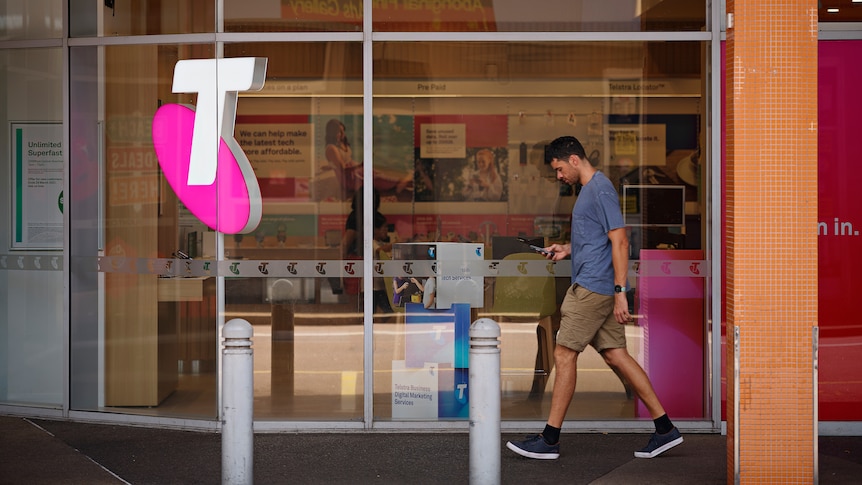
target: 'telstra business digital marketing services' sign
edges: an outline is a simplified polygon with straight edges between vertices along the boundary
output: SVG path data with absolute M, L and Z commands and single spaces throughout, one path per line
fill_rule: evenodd
M 218 59 L 180 60 L 175 67 L 172 91 L 176 93 L 198 93 L 196 107 L 177 104 L 165 104 L 158 109 L 153 120 L 152 133 L 155 151 L 167 181 L 183 204 L 205 224 L 213 230 L 228 234 L 248 233 L 256 229 L 261 220 L 262 204 L 259 185 L 249 160 L 234 136 L 237 96 L 237 92 L 261 90 L 264 86 L 267 58 L 230 58 Z

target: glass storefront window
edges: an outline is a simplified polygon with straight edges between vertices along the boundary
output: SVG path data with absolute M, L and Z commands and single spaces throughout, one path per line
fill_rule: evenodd
M 215 0 L 187 0 L 113 1 L 69 0 L 70 24 L 70 37 L 120 36 L 197 33 L 211 33 L 216 31 L 215 15 L 216 5 Z
M 80 409 L 110 409 L 116 407 L 156 415 L 211 417 L 216 415 L 219 338 L 216 306 L 217 274 L 224 275 L 224 319 L 243 318 L 254 327 L 256 419 L 354 420 L 363 415 L 363 325 L 359 278 L 341 278 L 341 259 L 355 259 L 355 269 L 361 273 L 361 253 L 341 252 L 342 240 L 351 216 L 351 200 L 361 195 L 361 173 L 352 169 L 348 184 L 348 165 L 362 163 L 361 49 L 358 44 L 321 43 L 285 44 L 226 44 L 226 62 L 238 57 L 267 59 L 264 89 L 238 94 L 233 135 L 255 173 L 262 203 L 260 223 L 236 234 L 215 233 L 190 200 L 176 196 L 177 175 L 164 162 L 182 154 L 177 148 L 153 146 L 161 125 L 153 119 L 163 113 L 196 120 L 203 110 L 201 94 L 171 92 L 177 60 L 214 58 L 212 45 L 107 47 L 103 49 L 74 49 L 78 69 L 71 76 L 81 82 L 72 111 L 82 118 L 71 135 L 87 148 L 73 152 L 72 168 L 104 174 L 98 197 L 104 198 L 104 209 L 94 202 L 91 213 L 97 220 L 102 209 L 105 222 L 86 220 L 90 227 L 104 227 L 102 250 L 96 253 L 91 233 L 73 239 L 73 247 L 90 246 L 79 258 L 100 257 L 100 272 L 74 292 L 85 300 L 103 287 L 104 297 L 72 309 L 83 318 L 90 307 L 100 308 L 98 318 L 75 319 L 73 349 L 73 407 Z M 218 199 L 217 215 L 232 210 L 236 202 Z M 339 146 L 344 168 L 328 155 L 332 143 Z M 96 352 L 84 354 L 91 337 L 96 337 Z M 223 238 L 224 260 L 219 260 L 216 240 Z M 199 106 L 194 116 L 179 106 L 183 104 Z M 88 153 L 104 153 L 101 162 L 86 157 Z M 104 81 L 95 75 L 103 58 Z M 217 133 L 215 118 L 204 127 Z M 229 182 L 219 173 L 215 185 Z
M 211 419 L 217 415 L 217 384 L 216 375 L 217 335 L 214 277 L 171 271 L 183 247 L 178 244 L 184 220 L 178 199 L 170 189 L 155 154 L 152 133 L 154 114 L 161 105 L 171 103 L 201 104 L 193 94 L 170 92 L 177 59 L 213 58 L 214 50 L 212 45 L 137 45 L 133 46 L 85 47 L 71 49 L 72 105 L 70 169 L 74 175 L 70 189 L 76 204 L 70 250 L 73 279 L 71 295 L 71 408 L 79 410 L 119 410 L 123 412 Z
M 77 203 L 71 234 L 71 409 L 209 419 L 218 416 L 220 323 L 238 317 L 253 325 L 255 420 L 356 421 L 366 418 L 365 402 L 372 402 L 375 421 L 466 419 L 468 325 L 481 315 L 497 319 L 502 326 L 504 420 L 545 419 L 554 378 L 553 351 L 559 304 L 570 280 L 568 264 L 549 264 L 528 247 L 568 241 L 576 189 L 559 184 L 545 156 L 545 145 L 558 136 L 575 135 L 584 143 L 589 159 L 618 186 L 632 244 L 630 305 L 640 320 L 628 328 L 630 351 L 651 374 L 668 375 L 648 355 L 662 355 L 656 312 L 662 296 L 639 269 L 670 250 L 695 267 L 704 263 L 704 116 L 704 44 L 692 41 L 468 42 L 374 42 L 371 51 L 374 79 L 363 79 L 363 45 L 358 42 L 232 42 L 222 44 L 178 44 L 71 47 L 71 192 Z M 209 134 L 214 145 L 230 120 L 200 118 L 205 101 L 213 105 L 224 68 L 194 78 L 209 87 L 199 94 L 187 86 L 172 93 L 178 61 L 214 60 L 252 58 L 266 60 L 264 85 L 227 99 L 233 140 L 225 144 L 233 155 L 241 148 L 260 193 L 260 218 L 241 230 L 217 232 L 175 185 L 194 170 L 165 168 L 164 158 L 193 156 L 155 141 L 163 112 Z M 429 3 L 375 2 L 376 28 L 409 31 L 572 31 L 703 30 L 702 3 L 662 15 L 666 5 L 638 2 L 626 19 L 578 3 L 578 15 L 529 17 L 513 2 L 475 2 L 480 19 L 441 11 L 423 13 L 419 24 L 410 19 Z M 225 1 L 224 32 L 361 30 L 361 2 L 340 2 L 338 12 L 322 11 L 322 3 L 253 2 Z M 209 2 L 190 1 L 147 8 L 127 18 L 140 4 L 99 8 L 93 26 L 78 11 L 72 16 L 73 36 L 212 32 Z M 642 405 L 594 351 L 582 359 L 581 401 L 571 409 L 570 419 L 625 419 L 643 417 Z M 693 371 L 679 419 L 707 417 L 705 276 L 685 280 L 694 290 L 688 316 L 696 347 L 683 355 Z M 238 192 L 225 190 L 210 211 L 217 222 L 236 207 Z M 363 83 L 372 83 L 374 110 L 366 124 Z M 234 186 L 218 168 L 213 187 Z M 365 389 L 365 370 L 373 370 L 373 388 Z M 203 8 L 193 21 L 182 12 Z M 373 259 L 364 278 L 366 254 Z
M 63 0 L 27 0 L 29 1 L 3 2 L 0 8 L 0 39 L 7 40 L 40 39 L 58 39 L 63 37 Z
M 63 273 L 64 193 L 62 89 L 62 50 L 57 47 L 0 50 L 0 82 L 5 102 L 0 118 L 0 124 L 6 128 L 0 134 L 0 149 L 6 154 L 0 168 L 0 180 L 9 209 L 0 212 L 0 403 L 8 404 L 59 407 L 63 404 L 64 332 Z
M 483 0 L 448 2 L 417 2 L 405 0 L 373 1 L 374 30 L 393 32 L 592 32 L 703 31 L 706 25 L 706 5 L 704 1 L 667 0 L 663 1 L 627 0 L 616 2 L 560 1 L 547 3 L 540 9 L 516 0 L 497 1 Z M 108 3 L 70 0 L 71 32 L 73 36 L 141 35 L 213 32 L 217 30 L 215 19 L 216 2 L 212 0 L 184 0 L 176 2 L 131 2 Z M 359 0 L 320 2 L 287 2 L 275 0 L 224 0 L 224 32 L 361 32 L 363 17 L 363 2 Z
M 638 265 L 654 266 L 656 258 L 682 259 L 697 266 L 704 264 L 702 218 L 704 211 L 700 148 L 704 143 L 703 62 L 700 43 L 595 42 L 591 43 L 385 43 L 375 44 L 375 164 L 413 155 L 415 184 L 412 201 L 384 200 L 379 210 L 393 222 L 391 258 L 411 264 L 418 270 L 426 259 L 440 267 L 417 280 L 426 289 L 431 279 L 439 297 L 454 290 L 459 301 L 471 301 L 462 315 L 462 306 L 444 302 L 426 311 L 419 302 L 400 310 L 394 319 L 375 318 L 375 419 L 458 419 L 466 417 L 466 401 L 458 394 L 467 374 L 463 357 L 466 326 L 480 315 L 494 318 L 501 323 L 503 419 L 544 419 L 554 378 L 552 336 L 560 322 L 556 310 L 569 283 L 570 267 L 558 262 L 552 272 L 519 238 L 539 246 L 570 240 L 570 213 L 577 196 L 574 188 L 559 184 L 544 155 L 545 145 L 558 136 L 575 135 L 584 144 L 588 158 L 618 186 L 631 240 L 630 304 L 639 321 L 627 328 L 630 352 L 653 376 L 655 387 L 669 394 L 679 387 L 664 381 L 666 365 L 691 368 L 689 395 L 664 398 L 676 418 L 706 417 L 705 275 L 677 279 L 691 296 L 685 303 L 685 320 L 666 321 L 667 295 L 656 289 L 670 284 L 652 272 L 638 272 Z M 620 419 L 644 416 L 645 411 L 625 385 L 590 348 L 580 359 L 579 400 L 570 410 L 570 419 Z M 685 362 L 655 358 L 669 342 L 656 337 L 675 325 L 683 326 L 693 347 L 685 349 Z M 401 267 L 392 267 L 390 299 L 396 288 L 417 283 L 401 278 Z M 427 393 L 413 393 L 414 388 L 438 391 L 436 405 L 428 405 Z M 466 278 L 463 267 L 446 266 L 449 257 L 479 273 Z M 469 262 L 478 254 L 480 267 Z M 493 275 L 482 268 L 493 265 Z
M 818 21 L 822 23 L 845 22 L 858 22 L 862 21 L 862 9 L 857 2 L 848 0 L 822 0 L 818 2 Z
M 255 419 L 330 420 L 355 420 L 363 417 L 363 329 L 361 284 L 363 211 L 362 194 L 363 131 L 361 85 L 362 53 L 359 43 L 324 43 L 254 44 L 226 44 L 225 56 L 267 57 L 267 81 L 261 91 L 241 93 L 238 101 L 235 134 L 255 170 L 264 204 L 262 221 L 253 233 L 225 238 L 225 260 L 239 263 L 240 277 L 225 279 L 225 318 L 245 318 L 255 324 Z M 341 260 L 346 260 L 353 277 L 341 270 Z M 242 273 L 250 263 L 251 271 Z
M 611 2 L 600 2 L 581 0 L 542 2 L 541 9 L 532 3 L 515 0 L 475 0 L 440 2 L 414 2 L 407 0 L 386 0 L 373 2 L 373 27 L 374 31 L 439 32 L 593 32 L 702 31 L 706 25 L 706 2 L 702 0 L 695 1 L 677 0 L 652 1 L 646 0 L 626 0 Z
M 363 0 L 312 1 L 245 0 L 224 0 L 225 20 L 225 32 L 357 32 L 362 30 L 363 14 Z

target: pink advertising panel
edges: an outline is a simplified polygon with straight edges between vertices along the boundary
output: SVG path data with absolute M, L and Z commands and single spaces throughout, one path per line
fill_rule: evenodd
M 856 256 L 856 251 L 862 249 L 862 205 L 857 198 L 862 182 L 862 169 L 857 118 L 862 111 L 862 97 L 858 85 L 862 75 L 862 64 L 854 60 L 862 59 L 862 41 L 819 41 L 818 109 L 818 168 L 819 317 L 820 337 L 819 368 L 819 406 L 821 420 L 862 421 L 862 369 L 858 359 L 862 352 L 862 315 L 851 306 L 858 300 L 861 286 L 856 279 L 862 272 L 862 258 Z

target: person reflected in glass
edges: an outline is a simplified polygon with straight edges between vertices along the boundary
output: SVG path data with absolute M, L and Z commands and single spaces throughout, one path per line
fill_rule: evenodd
M 375 260 L 384 259 L 385 254 L 391 253 L 392 245 L 389 241 L 387 218 L 381 213 L 377 211 L 374 215 L 373 226 L 373 251 Z M 385 281 L 383 277 L 374 276 L 373 281 L 373 291 L 372 295 L 373 307 L 373 312 L 377 312 L 389 314 L 394 312 L 390 303 Z
M 359 260 L 363 258 L 363 249 L 362 245 L 363 239 L 363 192 L 361 186 L 353 195 L 351 202 L 351 210 L 346 220 L 340 244 L 341 256 L 343 260 Z M 337 294 L 345 292 L 349 295 L 359 295 L 361 281 L 360 277 L 348 277 L 343 279 L 343 285 L 339 282 L 331 281 L 331 285 L 338 285 Z M 379 191 L 372 189 L 372 196 L 373 212 L 377 213 L 381 203 Z
M 344 232 L 342 236 L 341 245 L 342 255 L 343 259 L 360 259 L 363 255 L 362 241 L 363 219 L 363 196 L 361 188 L 353 196 L 351 202 L 351 211 L 346 219 Z M 372 194 L 373 214 L 379 211 L 381 200 L 380 192 L 372 188 Z
M 561 319 L 554 355 L 556 374 L 548 420 L 543 431 L 524 440 L 507 442 L 507 448 L 524 457 L 536 459 L 557 459 L 560 451 L 560 432 L 576 387 L 578 357 L 589 344 L 602 356 L 606 364 L 625 378 L 651 415 L 656 429 L 646 447 L 634 452 L 636 458 L 652 458 L 682 443 L 683 438 L 666 413 L 646 373 L 627 351 L 624 325 L 632 320 L 626 295 L 629 244 L 617 190 L 609 179 L 591 164 L 582 145 L 575 137 L 565 136 L 552 141 L 546 152 L 558 180 L 570 185 L 578 184 L 582 186 L 572 211 L 572 236 L 569 244 L 553 244 L 545 248 L 547 259 L 558 262 L 571 255 L 571 282 L 560 309 Z

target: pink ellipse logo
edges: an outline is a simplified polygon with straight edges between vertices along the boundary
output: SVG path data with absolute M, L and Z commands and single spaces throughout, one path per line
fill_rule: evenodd
M 259 191 L 256 178 L 247 181 L 240 166 L 242 161 L 229 149 L 224 139 L 219 140 L 217 173 L 214 183 L 207 185 L 188 185 L 192 138 L 195 112 L 188 107 L 174 104 L 167 104 L 158 109 L 153 121 L 153 141 L 158 160 L 167 181 L 176 194 L 189 210 L 206 225 L 214 230 L 229 234 L 245 232 L 255 228 L 248 228 L 251 217 L 252 194 L 256 192 L 259 199 Z M 248 187 L 251 182 L 256 187 Z

